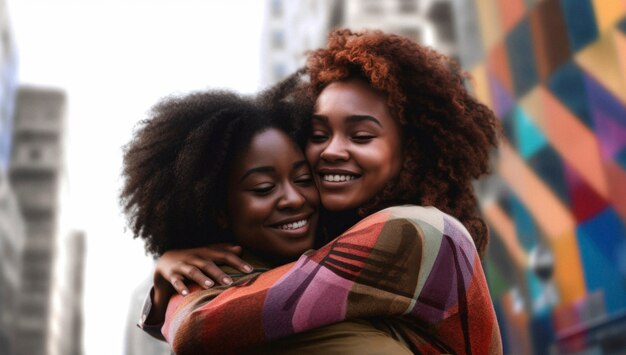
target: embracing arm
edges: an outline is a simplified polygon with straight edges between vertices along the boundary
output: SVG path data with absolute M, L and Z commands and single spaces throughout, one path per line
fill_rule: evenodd
M 150 335 L 160 340 L 165 340 L 161 334 L 161 330 L 169 300 L 176 293 L 185 296 L 190 292 L 186 283 L 195 284 L 207 289 L 215 285 L 228 285 L 233 282 L 230 276 L 223 271 L 218 265 L 225 265 L 245 273 L 253 272 L 253 267 L 238 257 L 242 252 L 241 247 L 228 244 L 214 244 L 209 246 L 180 250 L 171 250 L 163 254 L 157 261 L 153 277 L 153 286 L 146 297 L 142 307 L 141 316 L 138 326 Z
M 267 272 L 239 287 L 232 287 L 213 299 L 205 296 L 202 291 L 195 292 L 184 298 L 174 297 L 169 305 L 163 332 L 177 354 L 186 354 L 207 351 L 229 353 L 264 342 L 349 319 L 375 317 L 398 317 L 422 333 L 419 337 L 403 334 L 410 341 L 425 342 L 456 353 L 482 353 L 498 351 L 500 343 L 495 315 L 479 259 L 470 236 L 459 222 L 435 209 L 411 206 L 386 209 L 368 217 L 319 250 L 307 253 L 296 262 Z

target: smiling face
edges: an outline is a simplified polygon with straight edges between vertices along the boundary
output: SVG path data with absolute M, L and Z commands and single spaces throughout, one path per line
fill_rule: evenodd
M 248 148 L 237 156 L 231 168 L 229 176 L 227 210 L 229 226 L 237 242 L 243 246 L 268 254 L 283 257 L 295 257 L 313 246 L 318 217 L 319 195 L 314 183 L 312 174 L 302 152 L 285 133 L 277 129 L 270 128 L 254 136 Z
M 365 82 L 357 79 L 330 83 L 319 95 L 312 120 L 312 130 L 306 149 L 306 156 L 313 170 L 323 206 L 331 211 L 343 211 L 358 208 L 364 204 L 376 194 L 392 179 L 398 176 L 402 163 L 402 150 L 400 128 L 389 112 L 384 95 L 376 91 Z

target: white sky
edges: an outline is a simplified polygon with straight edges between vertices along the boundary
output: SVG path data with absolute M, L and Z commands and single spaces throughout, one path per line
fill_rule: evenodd
M 84 337 L 85 355 L 121 354 L 128 306 L 133 288 L 150 273 L 151 261 L 144 253 L 141 241 L 133 239 L 125 229 L 125 219 L 121 214 L 117 197 L 121 184 L 121 146 L 130 140 L 133 127 L 160 98 L 173 93 L 182 93 L 210 87 L 231 88 L 244 92 L 253 92 L 259 89 L 260 47 L 263 0 L 151 0 L 147 1 L 133 0 L 6 0 L 18 49 L 18 79 L 21 84 L 34 84 L 64 89 L 68 95 L 66 168 L 68 190 L 62 207 L 64 228 L 85 230 L 87 238 L 87 251 L 84 298 Z

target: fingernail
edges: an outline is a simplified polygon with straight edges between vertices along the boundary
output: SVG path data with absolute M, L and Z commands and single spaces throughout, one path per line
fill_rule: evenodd
M 227 277 L 224 277 L 222 280 L 224 284 L 230 285 L 233 282 L 231 278 Z
M 244 265 L 243 267 L 244 271 L 250 273 L 248 272 L 252 272 L 253 269 L 252 268 L 250 265 Z
M 204 283 L 206 287 L 211 287 L 213 284 L 213 282 L 209 280 L 206 280 Z
M 182 293 L 183 296 L 185 296 L 189 293 L 188 292 L 187 290 L 183 290 Z

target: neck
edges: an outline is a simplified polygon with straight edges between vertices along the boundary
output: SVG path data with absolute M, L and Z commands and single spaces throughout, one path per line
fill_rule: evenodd
M 298 259 L 300 255 L 289 257 L 280 256 L 269 253 L 264 252 L 250 248 L 244 248 L 245 255 L 252 258 L 256 261 L 266 266 L 271 268 L 283 265 Z
M 324 228 L 329 239 L 333 239 L 341 234 L 358 222 L 362 218 L 358 214 L 356 208 L 351 210 L 333 212 L 326 210 L 322 210 L 322 219 L 324 222 Z

